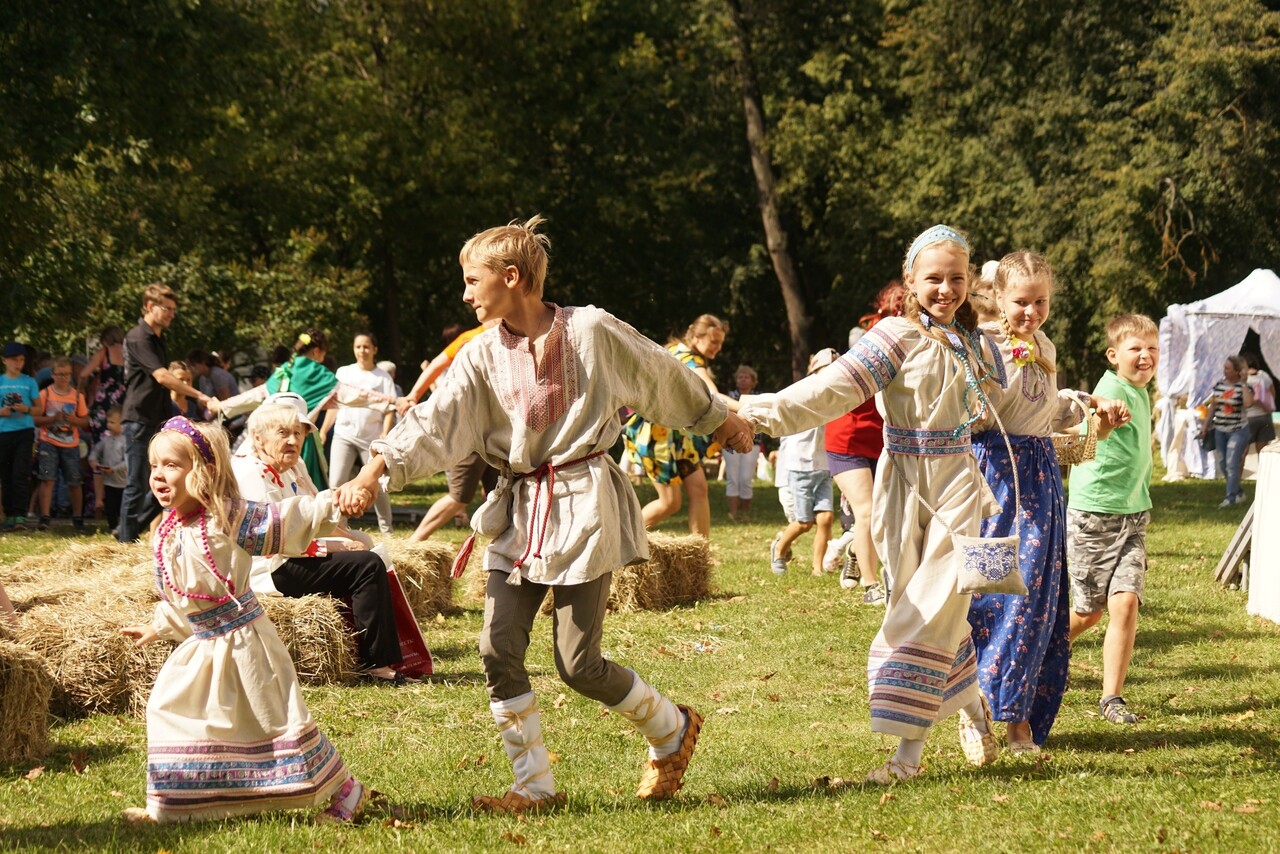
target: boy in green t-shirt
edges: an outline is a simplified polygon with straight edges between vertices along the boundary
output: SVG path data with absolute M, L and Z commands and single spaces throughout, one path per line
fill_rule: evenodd
M 1100 621 L 1104 606 L 1110 617 L 1103 645 L 1102 714 L 1111 723 L 1135 724 L 1138 718 L 1121 695 L 1132 654 L 1147 565 L 1146 532 L 1151 506 L 1149 485 L 1152 468 L 1150 397 L 1146 387 L 1154 376 L 1158 361 L 1158 328 L 1149 317 L 1131 314 L 1117 317 L 1107 324 L 1108 348 L 1106 354 L 1111 366 L 1096 386 L 1094 395 L 1124 401 L 1132 419 L 1098 441 L 1096 460 L 1076 467 L 1070 478 L 1067 523 L 1067 545 L 1072 607 L 1070 634 L 1071 640 Z

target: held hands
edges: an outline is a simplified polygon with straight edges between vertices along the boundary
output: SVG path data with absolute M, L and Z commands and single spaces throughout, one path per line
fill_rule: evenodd
M 1122 426 L 1130 421 L 1132 416 L 1126 404 L 1118 400 L 1101 398 L 1096 400 L 1096 409 L 1103 421 L 1103 426 L 1109 430 Z
M 403 416 L 416 404 L 410 397 L 404 396 L 395 399 L 394 403 L 395 409 L 398 415 Z
M 158 639 L 158 634 L 154 628 L 148 624 L 135 624 L 120 628 L 120 634 L 136 639 L 134 645 L 137 647 L 142 647 Z
M 361 478 L 358 477 L 334 489 L 334 496 L 336 505 L 343 514 L 349 518 L 362 516 L 373 503 L 374 494 L 369 487 L 365 486 L 360 483 Z
M 222 401 L 215 397 L 205 397 L 201 403 L 211 414 L 216 416 L 222 412 Z
M 754 430 L 752 425 L 734 413 L 729 413 L 723 424 L 714 431 L 713 438 L 722 445 L 738 453 L 745 453 L 749 451 L 754 441 Z

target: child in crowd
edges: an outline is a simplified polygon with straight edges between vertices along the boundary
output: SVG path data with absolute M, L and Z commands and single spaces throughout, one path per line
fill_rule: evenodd
M 722 453 L 725 465 L 726 494 L 730 521 L 739 522 L 749 521 L 756 467 L 760 452 L 760 446 L 754 443 L 746 453 L 738 453 L 726 448 Z M 757 372 L 750 365 L 740 364 L 734 374 L 735 388 L 728 393 L 730 398 L 737 400 L 755 393 L 758 382 Z
M 910 244 L 904 263 L 905 302 L 903 316 L 882 319 L 837 363 L 775 394 L 763 394 L 741 408 L 742 417 L 772 435 L 785 435 L 827 422 L 880 392 L 885 416 L 886 452 L 875 486 L 873 534 L 878 553 L 884 558 L 890 593 L 884 621 L 870 649 L 868 668 L 872 730 L 902 738 L 893 757 L 867 775 L 867 782 L 886 785 L 919 775 L 925 738 L 934 723 L 960 711 L 960 744 L 970 764 L 987 765 L 999 755 L 989 711 L 977 687 L 974 649 L 966 617 L 972 597 L 956 593 L 952 534 L 976 536 L 983 518 L 998 509 L 971 450 L 970 428 L 986 414 L 984 385 L 988 384 L 972 310 L 965 302 L 969 281 L 969 247 L 965 238 L 951 227 L 934 225 Z
M 33 420 L 39 431 L 37 474 L 38 486 L 39 530 L 47 530 L 50 522 L 50 509 L 55 481 L 60 471 L 67 488 L 70 500 L 73 523 L 77 531 L 84 531 L 82 474 L 80 460 L 80 431 L 89 427 L 88 409 L 85 399 L 72 383 L 72 363 L 69 357 L 58 357 L 52 360 L 52 384 L 40 392 Z
M 1124 402 L 1132 419 L 1098 441 L 1095 460 L 1075 467 L 1070 478 L 1068 505 L 1068 560 L 1072 606 L 1070 640 L 1099 622 L 1105 607 L 1110 619 L 1104 640 L 1101 713 L 1111 723 L 1133 724 L 1138 719 L 1121 695 L 1132 655 L 1147 566 L 1146 533 L 1152 504 L 1148 487 L 1153 466 L 1151 448 L 1151 405 L 1147 386 L 1156 373 L 1159 352 L 1157 325 L 1146 316 L 1131 314 L 1117 317 L 1107 324 L 1108 348 L 1105 355 L 1112 366 L 1099 381 L 1093 393 Z
M 792 554 L 791 546 L 800 535 L 816 527 L 813 549 L 812 574 L 820 576 L 824 573 L 823 558 L 833 529 L 834 511 L 832 480 L 824 447 L 824 424 L 781 437 L 779 456 L 786 459 L 788 471 L 787 482 L 794 518 L 788 513 L 789 525 L 775 536 L 770 547 L 770 568 L 775 575 L 784 574 Z M 808 365 L 808 376 L 833 363 L 839 355 L 834 349 L 828 348 L 813 354 Z
M 148 768 L 146 809 L 126 809 L 125 819 L 135 822 L 178 822 L 327 805 L 317 821 L 350 821 L 358 818 L 369 793 L 350 773 L 308 712 L 290 656 L 250 587 L 251 555 L 302 553 L 312 541 L 333 531 L 342 520 L 330 493 L 261 504 L 242 500 L 235 486 L 225 432 L 212 425 L 198 425 L 178 415 L 165 423 L 149 444 L 150 488 L 166 514 L 153 535 L 156 581 L 160 596 L 152 622 L 121 628 L 139 647 L 161 638 L 179 643 L 159 671 L 147 705 Z
M 1209 411 L 1200 439 L 1206 439 L 1211 429 L 1214 435 L 1215 458 L 1218 472 L 1226 480 L 1226 495 L 1218 508 L 1226 508 L 1245 501 L 1247 496 L 1241 485 L 1244 457 L 1247 452 L 1250 436 L 1247 411 L 1255 402 L 1255 394 L 1247 381 L 1248 369 L 1246 361 L 1237 355 L 1227 357 L 1223 367 L 1223 378 L 1214 384 L 1212 397 L 1207 401 Z
M 4 526 L 6 530 L 21 530 L 26 529 L 31 467 L 35 430 L 33 415 L 40 390 L 35 380 L 23 372 L 26 358 L 26 348 L 20 343 L 10 341 L 3 349 L 4 372 L 0 377 L 0 488 L 5 516 Z
M 170 394 L 173 410 L 173 414 L 182 416 L 196 422 L 200 422 L 209 420 L 203 407 L 197 399 L 188 396 L 179 390 L 172 390 Z M 169 371 L 181 382 L 194 387 L 195 380 L 193 372 L 189 364 L 182 360 L 173 360 L 168 366 Z
M 632 486 L 608 454 L 620 435 L 619 409 L 627 405 L 648 418 L 748 450 L 753 435 L 699 376 L 626 324 L 597 308 L 563 308 L 543 301 L 549 239 L 537 231 L 541 217 L 490 229 L 467 240 L 459 255 L 465 286 L 463 297 L 480 321 L 501 320 L 460 350 L 440 389 L 410 411 L 385 439 L 371 444 L 372 459 L 356 478 L 338 489 L 339 505 L 348 515 L 364 511 L 385 471 L 391 489 L 448 468 L 474 452 L 502 472 L 502 479 L 473 518 L 477 534 L 492 538 L 483 561 L 488 572 L 484 621 L 480 642 L 491 711 L 514 769 L 515 784 L 501 796 L 479 796 L 472 802 L 478 810 L 513 813 L 557 807 L 566 801 L 555 785 L 525 658 L 535 617 L 548 592 L 553 595 L 555 660 L 560 677 L 572 688 L 632 722 L 650 742 L 649 758 L 636 794 L 642 799 L 665 800 L 680 788 L 702 724 L 700 713 L 666 699 L 634 672 L 600 655 L 602 629 L 612 571 L 647 559 L 648 550 L 642 511 Z M 460 573 L 474 541 L 468 540 L 459 556 Z
M 1066 554 L 1066 508 L 1059 464 L 1051 434 L 1081 421 L 1081 407 L 1096 407 L 1109 428 L 1124 423 L 1130 415 L 1122 402 L 1057 388 L 1056 349 L 1041 327 L 1049 317 L 1054 285 L 1052 270 L 1043 257 L 1024 250 L 1007 255 L 999 262 L 992 281 L 997 319 L 981 326 L 998 348 L 997 358 L 1007 378 L 1006 389 L 992 392 L 992 399 L 1009 443 L 995 424 L 974 436 L 974 449 L 981 468 L 1000 505 L 1000 512 L 983 522 L 982 536 L 1007 537 L 1020 530 L 1019 564 L 1028 595 L 988 594 L 975 596 L 968 614 L 977 653 L 979 684 L 992 709 L 994 720 L 1007 722 L 1008 748 L 1014 753 L 1036 753 L 1047 738 L 1066 689 L 1070 654 Z M 1021 505 L 1016 503 L 1015 477 L 1021 494 Z
M 122 411 L 120 406 L 113 406 L 107 412 L 106 431 L 90 453 L 89 460 L 95 476 L 95 506 L 103 510 L 110 529 L 114 532 L 118 524 L 123 492 L 127 482 L 126 471 L 125 440 L 122 430 Z

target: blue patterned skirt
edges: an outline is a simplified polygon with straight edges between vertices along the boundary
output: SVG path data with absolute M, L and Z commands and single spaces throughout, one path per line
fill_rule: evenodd
M 975 596 L 968 615 L 977 652 L 979 686 L 991 704 L 994 719 L 1009 722 L 1029 721 L 1036 744 L 1043 744 L 1059 710 L 1067 682 L 1070 653 L 1068 587 L 1066 567 L 1065 504 L 1057 457 L 1049 437 L 1009 436 L 1016 458 L 1022 505 L 1022 526 L 1018 559 L 1029 594 L 1025 597 L 997 594 Z M 974 436 L 974 450 L 980 466 L 1002 510 L 982 523 L 982 536 L 1011 536 L 1014 531 L 1014 487 L 1008 451 L 998 430 Z

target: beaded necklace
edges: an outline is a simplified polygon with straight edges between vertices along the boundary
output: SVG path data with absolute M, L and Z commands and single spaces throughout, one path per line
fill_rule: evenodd
M 219 573 L 208 543 L 207 526 L 207 516 L 204 506 L 199 509 L 180 517 L 176 511 L 170 509 L 157 531 L 155 555 L 164 585 L 176 594 L 192 599 L 207 601 L 219 605 L 234 599 L 236 590 L 234 583 L 230 578 Z M 177 527 L 184 524 L 199 514 L 201 540 L 204 555 L 210 570 L 229 590 L 228 595 L 217 597 L 178 588 L 173 582 L 164 558 L 164 548 L 166 540 L 172 531 Z
M 958 321 L 954 319 L 948 323 L 938 321 L 926 312 L 921 312 L 921 323 L 927 329 L 933 325 L 942 330 L 952 350 L 958 358 L 964 370 L 966 379 L 962 401 L 969 419 L 953 430 L 953 438 L 959 438 L 961 434 L 973 424 L 983 417 L 987 408 L 987 400 L 981 389 L 981 385 L 975 374 L 970 362 L 968 350 L 957 332 Z M 970 403 L 970 392 L 979 400 L 976 413 Z M 980 353 L 978 346 L 973 340 L 968 334 L 976 350 Z M 979 354 L 978 359 L 985 365 L 985 361 Z

